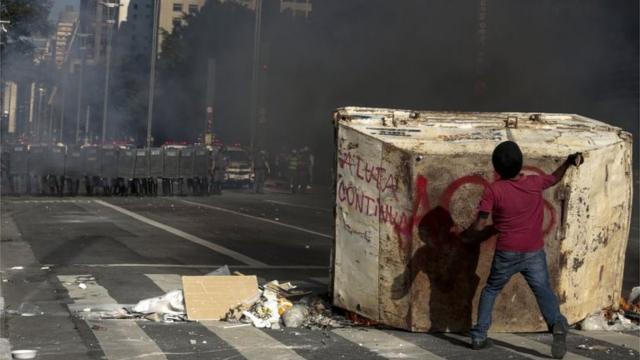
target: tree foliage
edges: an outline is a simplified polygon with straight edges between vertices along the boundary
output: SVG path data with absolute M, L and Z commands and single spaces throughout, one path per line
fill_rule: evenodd
M 52 5 L 52 0 L 2 0 L 0 3 L 0 19 L 4 21 L 10 22 L 4 26 L 7 31 L 7 35 L 10 40 L 16 41 L 21 38 L 35 36 L 45 36 L 49 34 L 51 30 L 51 26 L 48 20 Z

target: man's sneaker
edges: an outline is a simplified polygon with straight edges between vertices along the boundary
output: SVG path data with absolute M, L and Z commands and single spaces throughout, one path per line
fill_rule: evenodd
M 474 350 L 479 350 L 491 347 L 492 345 L 492 341 L 488 338 L 484 338 L 486 339 L 472 339 L 471 342 L 471 348 Z
M 562 359 L 566 353 L 566 338 L 568 330 L 567 326 L 563 321 L 559 321 L 555 323 L 552 330 L 553 336 L 553 341 L 551 349 L 551 353 L 553 358 L 558 359 Z

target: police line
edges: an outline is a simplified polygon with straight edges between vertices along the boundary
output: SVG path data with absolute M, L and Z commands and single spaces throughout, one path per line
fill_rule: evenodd
M 148 183 L 149 179 L 184 180 L 194 180 L 205 181 L 209 174 L 211 150 L 204 146 L 140 148 L 121 147 L 114 145 L 71 147 L 60 145 L 24 145 L 20 144 L 11 146 L 8 156 L 8 174 L 16 187 L 21 188 L 20 183 L 24 182 L 29 189 L 13 189 L 13 192 L 21 193 L 25 192 L 34 193 L 33 182 L 44 182 L 43 187 L 52 186 L 54 179 L 58 187 L 64 187 L 66 183 L 83 179 L 89 186 L 93 185 L 113 189 L 119 185 L 128 187 L 131 181 L 139 180 Z M 154 194 L 158 192 L 153 185 L 145 185 L 148 191 L 134 188 L 133 192 Z M 162 189 L 166 193 L 172 193 L 173 189 Z M 172 186 L 162 183 L 163 187 Z M 63 189 L 57 192 L 62 193 Z

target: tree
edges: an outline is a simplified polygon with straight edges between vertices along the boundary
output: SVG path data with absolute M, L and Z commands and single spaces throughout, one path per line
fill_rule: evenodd
M 18 43 L 19 47 L 17 49 L 23 51 L 27 51 L 31 48 L 25 42 L 25 38 L 31 37 L 35 35 L 46 36 L 51 30 L 51 26 L 48 20 L 52 5 L 52 0 L 3 0 L 0 4 L 0 19 L 9 23 L 4 26 L 7 31 L 6 35 L 8 39 L 7 44 Z

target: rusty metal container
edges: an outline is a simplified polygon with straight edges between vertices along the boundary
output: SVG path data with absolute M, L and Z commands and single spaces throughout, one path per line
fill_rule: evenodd
M 334 118 L 337 138 L 335 243 L 333 261 L 333 301 L 335 305 L 381 323 L 412 331 L 464 331 L 469 329 L 476 317 L 478 300 L 488 275 L 495 246 L 495 238 L 478 245 L 466 245 L 449 232 L 452 225 L 468 226 L 476 216 L 476 207 L 484 187 L 495 178 L 490 156 L 496 144 L 509 139 L 519 143 L 525 157 L 523 173 L 553 172 L 570 153 L 582 151 L 586 162 L 579 168 L 570 168 L 561 183 L 545 191 L 544 235 L 552 285 L 559 298 L 562 311 L 573 324 L 599 308 L 616 305 L 621 293 L 624 258 L 629 233 L 632 195 L 631 135 L 618 128 L 578 115 L 564 114 L 431 112 L 347 107 L 337 110 Z M 495 303 L 492 330 L 513 332 L 547 330 L 534 297 L 521 275 L 515 275 Z

